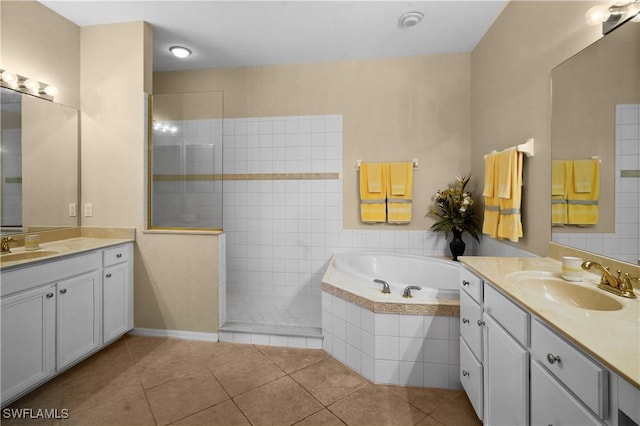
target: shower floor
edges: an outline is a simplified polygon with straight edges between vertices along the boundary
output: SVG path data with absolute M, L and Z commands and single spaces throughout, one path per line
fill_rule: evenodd
M 283 296 L 240 293 L 227 293 L 227 320 L 222 328 L 226 330 L 271 334 L 302 335 L 312 336 L 317 335 L 322 323 L 321 314 L 321 297 L 310 295 Z

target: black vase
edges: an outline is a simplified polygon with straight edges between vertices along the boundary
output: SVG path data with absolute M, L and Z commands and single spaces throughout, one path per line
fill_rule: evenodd
M 458 261 L 458 257 L 464 254 L 465 249 L 466 245 L 462 237 L 462 231 L 453 230 L 453 238 L 449 245 L 451 252 L 453 256 L 452 260 Z

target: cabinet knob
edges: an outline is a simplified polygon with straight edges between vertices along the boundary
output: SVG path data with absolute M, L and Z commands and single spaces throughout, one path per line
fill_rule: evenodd
M 477 323 L 478 326 L 483 326 L 485 325 L 485 321 L 481 320 L 478 320 Z
M 113 274 L 110 273 L 106 274 L 106 278 L 110 278 L 112 275 Z
M 55 295 L 52 293 L 47 293 L 46 296 L 47 298 L 51 298 Z
M 122 256 L 121 252 L 120 254 L 119 252 L 116 256 L 116 258 L 121 258 Z
M 462 375 L 466 377 L 470 376 L 470 375 L 469 371 L 465 370 L 462 370 Z
M 462 286 L 469 286 L 470 284 L 470 282 L 466 280 L 463 280 L 462 284 L 464 285 Z
M 61 295 L 62 294 L 66 294 L 67 290 L 68 289 L 64 289 L 64 288 L 60 290 Z
M 469 319 L 465 318 L 463 318 L 462 321 L 464 324 L 468 324 L 470 321 Z
M 553 354 L 549 353 L 547 355 L 547 361 L 551 364 L 553 364 L 557 362 L 559 363 L 561 360 L 559 356 L 554 356 Z

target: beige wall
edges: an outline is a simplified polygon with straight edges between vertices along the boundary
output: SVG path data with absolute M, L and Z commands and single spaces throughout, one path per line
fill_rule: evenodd
M 500 150 L 523 142 L 530 137 L 535 138 L 535 157 L 526 159 L 524 168 L 523 209 L 524 238 L 514 246 L 544 256 L 551 234 L 550 196 L 551 164 L 550 120 L 551 116 L 551 84 L 550 75 L 553 68 L 600 37 L 601 33 L 600 27 L 585 25 L 584 13 L 597 2 L 567 1 L 511 1 L 471 54 L 471 168 L 474 175 L 482 176 L 484 172 L 483 155 L 495 149 Z
M 79 82 L 80 78 L 80 27 L 35 1 L 15 1 L 1 0 L 0 5 L 0 68 L 56 86 L 59 90 L 59 94 L 55 96 L 55 101 L 78 108 L 80 104 Z
M 154 77 L 154 94 L 224 90 L 224 117 L 250 117 L 296 115 L 343 114 L 344 227 L 349 228 L 427 229 L 434 220 L 425 216 L 429 210 L 433 193 L 470 169 L 469 159 L 470 139 L 469 119 L 470 91 L 469 54 L 456 54 L 388 59 L 230 69 L 156 73 Z M 359 223 L 359 202 L 357 190 L 357 173 L 354 166 L 357 159 L 368 161 L 410 161 L 415 158 L 420 159 L 420 167 L 414 175 L 414 207 L 413 221 L 409 226 L 387 225 L 363 225 Z
M 150 74 L 146 68 L 151 62 L 151 29 L 143 22 L 83 27 L 81 32 L 82 42 L 82 201 L 93 203 L 93 216 L 82 220 L 84 226 L 133 226 L 138 229 L 135 259 L 135 327 L 216 333 L 218 329 L 218 300 L 217 237 L 213 235 L 193 235 L 144 233 L 145 223 L 145 115 L 143 97 L 144 91 L 151 88 Z

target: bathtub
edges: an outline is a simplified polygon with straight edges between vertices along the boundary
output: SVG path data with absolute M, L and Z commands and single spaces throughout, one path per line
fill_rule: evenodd
M 459 300 L 459 263 L 441 258 L 426 257 L 389 253 L 349 253 L 334 255 L 330 262 L 322 282 L 358 297 L 377 303 L 426 304 L 432 304 L 436 299 Z M 375 283 L 373 279 L 379 279 L 388 282 L 391 290 L 391 294 L 382 294 L 382 284 Z M 422 290 L 411 290 L 412 298 L 402 298 L 406 286 L 420 286 Z
M 383 384 L 460 389 L 459 352 L 459 279 L 460 264 L 447 259 L 387 253 L 351 253 L 333 255 L 321 282 L 323 349 L 330 355 L 373 382 Z M 421 285 L 422 290 L 412 290 L 412 298 L 403 298 L 405 286 Z M 391 293 L 382 294 L 382 284 L 374 283 L 374 278 L 389 282 Z

